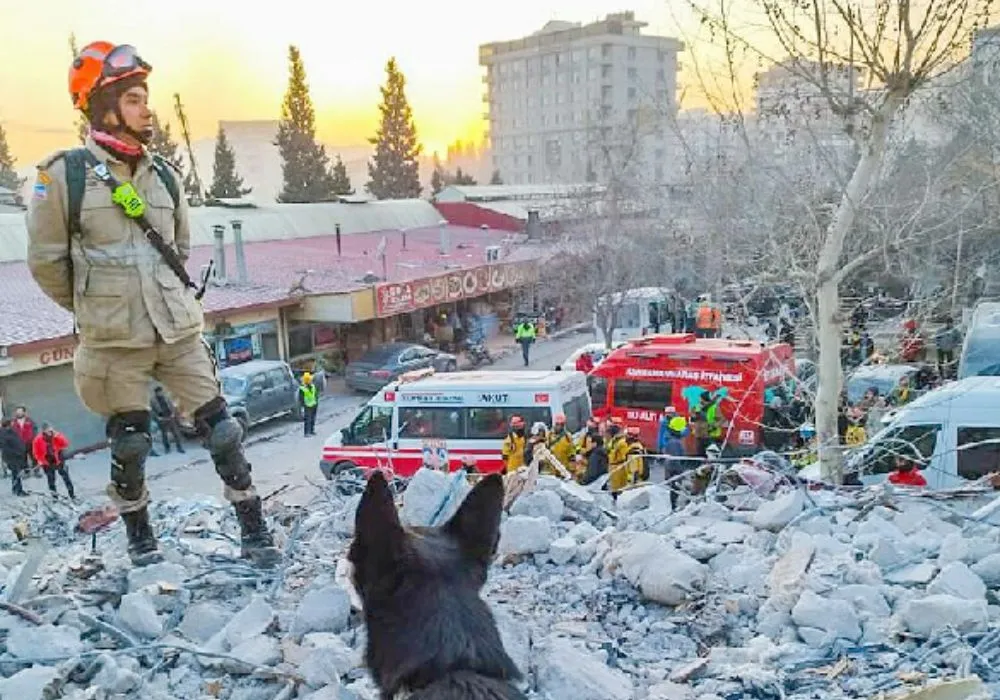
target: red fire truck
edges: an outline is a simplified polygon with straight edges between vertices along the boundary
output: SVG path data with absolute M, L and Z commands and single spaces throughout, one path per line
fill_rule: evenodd
M 766 345 L 755 341 L 720 339 L 696 339 L 693 333 L 649 336 L 634 340 L 614 351 L 588 375 L 593 415 L 599 418 L 621 417 L 627 426 L 639 426 L 643 444 L 655 449 L 660 418 L 666 406 L 674 406 L 678 413 L 687 417 L 698 404 L 703 393 L 707 391 L 720 398 L 719 408 L 729 427 L 725 435 L 727 453 L 754 452 L 760 448 L 766 389 L 795 380 L 794 350 L 787 344 Z

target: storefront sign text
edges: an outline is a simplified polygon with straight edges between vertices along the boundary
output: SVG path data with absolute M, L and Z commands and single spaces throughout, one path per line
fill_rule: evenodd
M 534 263 L 513 263 L 500 265 L 483 266 L 475 269 L 407 282 L 376 285 L 376 312 L 379 317 L 387 317 L 462 299 L 478 297 L 489 293 L 521 286 L 528 282 L 534 274 Z
M 69 362 L 73 360 L 75 352 L 75 345 L 71 345 L 44 350 L 38 355 L 38 361 L 41 366 L 47 366 L 57 364 L 61 364 Z
M 743 384 L 743 373 L 732 373 L 710 370 L 673 369 L 663 370 L 631 367 L 626 369 L 625 374 L 629 377 L 642 377 L 651 378 L 674 379 L 702 382 L 713 382 L 719 384 Z

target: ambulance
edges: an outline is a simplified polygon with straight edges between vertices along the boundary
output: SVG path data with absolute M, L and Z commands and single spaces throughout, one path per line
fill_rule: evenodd
M 550 426 L 556 414 L 564 414 L 567 419 L 567 429 L 575 433 L 584 429 L 591 412 L 586 376 L 578 372 L 542 371 L 473 371 L 439 374 L 430 369 L 405 374 L 379 391 L 357 415 L 347 428 L 335 432 L 324 444 L 319 468 L 327 478 L 351 468 L 379 469 L 401 476 L 411 476 L 423 465 L 452 470 L 460 467 L 464 457 L 475 457 L 479 472 L 502 471 L 501 445 L 507 434 L 510 418 L 516 415 L 524 419 L 527 430 L 537 421 Z
M 649 336 L 631 341 L 613 352 L 587 376 L 594 416 L 603 419 L 619 417 L 629 426 L 639 426 L 641 441 L 651 450 L 655 450 L 660 419 L 666 406 L 673 406 L 681 416 L 689 417 L 705 391 L 720 399 L 719 409 L 730 426 L 725 435 L 724 448 L 728 454 L 752 453 L 760 450 L 766 391 L 784 384 L 791 389 L 795 380 L 794 350 L 787 344 L 766 345 L 756 341 L 723 339 L 696 339 L 693 334 L 667 334 Z

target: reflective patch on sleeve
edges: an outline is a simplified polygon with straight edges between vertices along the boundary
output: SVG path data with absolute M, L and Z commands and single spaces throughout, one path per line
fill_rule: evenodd
M 43 200 L 47 199 L 48 191 L 48 185 L 41 182 L 37 182 L 33 187 L 33 199 L 38 200 Z
M 41 184 L 46 186 L 51 183 L 51 178 L 47 171 L 43 170 L 39 170 L 37 176 L 37 180 L 36 184 Z

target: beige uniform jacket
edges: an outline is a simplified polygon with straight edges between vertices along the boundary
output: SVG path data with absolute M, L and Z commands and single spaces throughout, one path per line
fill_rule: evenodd
M 36 282 L 54 302 L 74 313 L 82 346 L 93 348 L 147 348 L 161 341 L 172 344 L 202 332 L 204 314 L 191 289 L 186 288 L 139 228 L 111 199 L 111 191 L 88 167 L 81 209 L 81 233 L 70 240 L 65 160 L 56 154 L 38 165 L 38 172 L 27 214 L 28 246 L 28 265 Z M 156 172 L 149 154 L 143 156 L 132 176 L 128 168 L 89 138 L 85 146 L 108 167 L 119 182 L 131 181 L 146 204 L 146 217 L 169 245 L 173 245 L 184 263 L 191 249 L 187 205 L 182 195 L 176 211 L 170 194 Z M 183 180 L 178 172 L 170 170 L 180 188 Z

